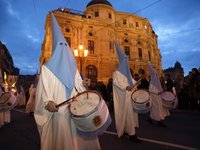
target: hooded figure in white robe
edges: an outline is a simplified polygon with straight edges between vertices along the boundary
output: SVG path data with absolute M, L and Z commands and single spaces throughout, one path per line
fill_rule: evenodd
M 161 121 L 165 119 L 165 117 L 169 115 L 169 111 L 163 107 L 162 102 L 161 94 L 163 91 L 160 81 L 160 80 L 156 71 L 149 62 L 148 65 L 148 66 L 150 74 L 150 82 L 149 86 L 150 98 L 152 102 L 152 107 L 150 111 L 150 116 L 149 120 L 151 123 L 151 119 L 158 121 L 159 125 L 161 126 L 165 126 Z
M 66 100 L 77 94 L 77 90 L 80 92 L 85 90 L 85 89 L 82 83 L 82 79 L 77 69 L 76 63 L 68 44 L 64 38 L 54 15 L 52 13 L 53 32 L 53 53 L 51 59 L 46 63 L 42 66 L 39 81 L 37 86 L 36 97 L 36 103 L 34 115 L 37 125 L 41 140 L 41 150 L 100 150 L 100 145 L 97 137 L 82 137 L 77 134 L 76 128 L 73 121 L 70 116 L 67 104 L 58 108 L 56 106 Z
M 6 110 L 8 111 L 4 111 L 0 112 L 0 127 L 1 127 L 6 124 L 11 122 L 11 119 L 10 110 Z M 3 82 L 3 78 L 1 70 L 1 67 L 0 69 L 0 97 L 4 92 L 8 92 L 8 88 L 6 88 Z
M 39 78 L 39 74 L 37 74 L 34 81 L 29 88 L 29 96 L 26 106 L 26 112 L 31 114 L 32 113 L 34 112 L 35 108 L 35 104 L 36 90 Z
M 26 99 L 25 92 L 22 86 L 20 86 L 20 91 L 17 95 L 19 101 L 18 104 L 19 106 L 23 106 L 26 105 Z
M 27 113 L 31 113 L 34 112 L 35 108 L 35 100 L 36 90 L 36 86 L 35 88 L 33 84 L 32 83 L 29 89 L 29 98 L 26 105 L 26 111 Z
M 115 46 L 118 56 L 119 62 L 119 66 L 113 74 L 113 92 L 114 108 L 116 127 L 118 137 L 120 137 L 125 133 L 126 133 L 131 137 L 129 138 L 138 143 L 141 142 L 138 138 L 137 140 L 135 128 L 140 126 L 139 125 L 138 120 L 138 115 L 133 109 L 131 98 L 132 90 L 136 82 L 132 77 L 130 70 L 127 56 L 125 54 L 115 42 Z

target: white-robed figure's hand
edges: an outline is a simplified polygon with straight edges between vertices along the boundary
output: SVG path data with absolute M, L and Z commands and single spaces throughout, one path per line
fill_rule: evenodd
M 127 85 L 126 90 L 131 91 L 132 91 L 133 87 L 132 86 L 128 86 Z
M 51 101 L 49 101 L 45 107 L 45 109 L 49 111 L 50 112 L 57 112 L 58 110 L 59 109 L 55 106 L 57 105 L 55 102 Z

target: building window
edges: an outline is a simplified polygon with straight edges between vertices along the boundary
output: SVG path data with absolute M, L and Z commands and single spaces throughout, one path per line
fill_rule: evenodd
M 137 21 L 136 23 L 136 27 L 139 27 L 139 25 Z
M 129 46 L 126 46 L 124 47 L 125 53 L 130 59 L 130 47 Z
M 65 37 L 66 40 L 69 46 L 70 48 L 71 46 L 71 38 L 69 37 Z
M 69 33 L 70 31 L 70 29 L 69 28 L 65 28 L 65 32 Z
M 125 19 L 123 19 L 123 24 L 126 25 L 127 24 L 127 20 Z
M 112 17 L 111 12 L 110 14 L 109 12 L 108 16 L 111 20 Z
M 96 82 L 97 78 L 97 68 L 93 65 L 88 65 L 86 69 L 87 71 L 87 77 L 92 80 L 93 83 Z
M 148 51 L 149 61 L 151 61 L 151 55 L 150 51 Z
M 88 46 L 89 54 L 93 55 L 94 53 L 94 41 L 90 40 L 88 40 Z
M 95 13 L 95 17 L 99 17 L 99 12 L 97 10 Z
M 142 59 L 142 48 L 138 48 L 138 51 L 139 59 Z
M 109 47 L 110 51 L 114 52 L 113 49 L 114 51 L 114 47 L 112 46 L 114 46 L 112 41 L 109 42 Z
M 128 43 L 128 39 L 125 39 L 124 42 L 127 43 Z
M 89 32 L 89 36 L 93 36 L 93 33 L 91 32 Z

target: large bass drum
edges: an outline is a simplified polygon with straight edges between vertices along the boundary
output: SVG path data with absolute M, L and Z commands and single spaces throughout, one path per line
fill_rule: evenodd
M 102 98 L 100 94 L 95 91 L 85 91 L 83 92 L 78 94 L 69 105 L 69 109 L 71 114 L 71 116 L 76 126 L 77 130 L 80 135 L 91 136 L 96 136 L 102 134 L 109 126 L 111 122 L 111 119 L 108 108 L 105 102 Z
M 139 89 L 139 90 L 134 91 L 131 96 L 133 108 L 137 113 L 146 113 L 150 111 L 152 104 L 151 100 L 150 99 L 150 95 L 148 91 L 143 89 Z
M 3 93 L 0 97 L 0 112 L 7 111 L 12 109 L 18 104 L 18 100 L 17 97 L 10 92 L 7 92 Z

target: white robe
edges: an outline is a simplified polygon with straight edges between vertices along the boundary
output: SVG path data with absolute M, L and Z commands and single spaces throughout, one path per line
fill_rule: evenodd
M 6 124 L 11 122 L 11 116 L 10 118 L 11 114 L 10 116 L 10 111 L 6 111 L 4 112 L 0 112 L 0 127 L 1 127 Z
M 116 71 L 113 75 L 113 90 L 114 106 L 115 118 L 117 134 L 118 134 L 118 137 L 122 136 L 124 133 L 125 132 L 129 134 L 130 135 L 134 135 L 135 133 L 135 127 L 139 127 L 138 118 L 138 114 L 135 112 L 134 112 L 131 100 L 131 96 L 132 92 L 126 90 L 126 88 L 128 85 L 128 80 L 120 72 Z M 135 84 L 136 82 L 133 78 L 133 83 Z
M 150 83 L 149 90 L 150 94 L 150 98 L 152 102 L 152 107 L 150 111 L 150 118 L 157 121 L 160 121 L 165 119 L 165 117 L 170 115 L 169 111 L 165 108 L 163 107 L 162 102 L 161 95 L 157 93 L 159 93 L 159 91 L 156 87 L 151 84 Z
M 20 91 L 17 95 L 19 101 L 18 104 L 19 106 L 23 106 L 26 105 L 26 97 L 24 91 L 22 87 L 19 87 L 22 89 Z
M 0 112 L 0 127 L 1 127 L 7 123 L 10 123 L 11 122 L 11 118 L 10 111 L 9 109 L 8 111 Z M 0 87 L 0 93 L 2 96 L 3 92 L 3 91 Z M 8 92 L 7 88 L 5 92 Z
M 51 100 L 58 104 L 66 100 L 67 98 L 65 88 L 63 84 L 55 77 L 49 69 L 44 66 L 43 65 L 42 69 L 39 82 L 38 81 L 36 96 L 36 103 L 35 110 L 34 114 L 41 140 L 41 150 L 96 150 L 100 149 L 99 140 L 98 142 L 98 137 L 90 138 L 85 138 L 79 137 L 76 131 L 76 129 L 72 119 L 71 119 L 69 111 L 67 106 L 66 105 L 59 108 L 58 112 L 54 112 L 54 113 L 48 111 L 44 108 L 50 99 Z M 72 94 L 72 95 L 76 95 L 75 89 L 73 89 Z M 80 77 L 79 76 L 79 80 L 74 84 L 78 84 L 81 80 L 82 81 Z M 80 84 L 79 87 L 77 85 L 79 91 Z
M 32 83 L 29 89 L 29 98 L 26 105 L 26 111 L 27 113 L 34 112 L 35 108 L 35 101 L 36 87 L 35 88 L 33 84 Z

